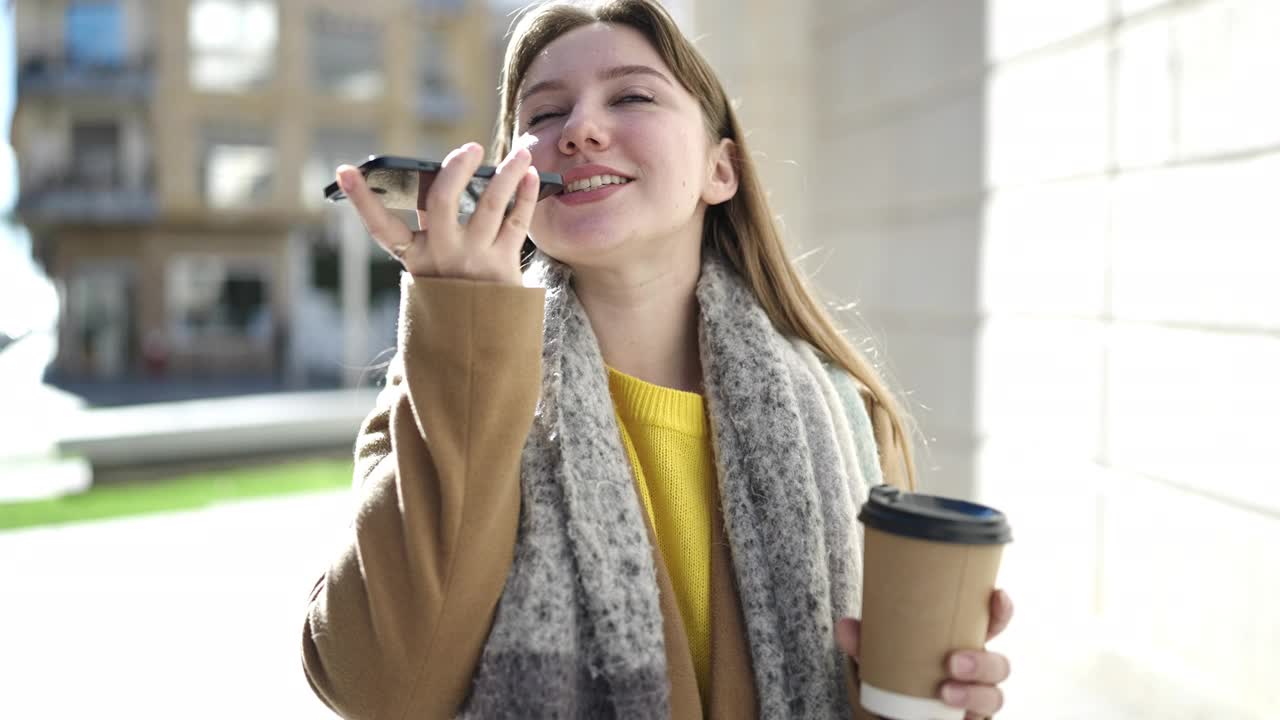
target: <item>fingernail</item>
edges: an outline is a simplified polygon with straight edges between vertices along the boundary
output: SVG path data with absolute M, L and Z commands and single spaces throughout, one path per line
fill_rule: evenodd
M 528 152 L 522 149 L 518 149 L 511 152 L 499 165 L 503 168 L 507 167 L 510 163 L 529 158 L 528 157 Z
M 340 188 L 342 189 L 344 193 L 350 193 L 351 181 L 348 171 L 348 166 L 343 166 L 339 166 L 336 172 L 337 177 L 336 178 Z
M 530 159 L 531 155 L 528 149 L 524 147 L 521 147 L 516 150 L 515 156 L 522 160 Z
M 953 685 L 944 685 L 942 689 L 942 698 L 945 703 L 954 706 L 963 706 L 965 702 L 967 694 L 965 690 L 960 687 Z
M 969 677 L 976 670 L 976 660 L 971 656 L 967 654 L 956 654 L 951 659 L 951 671 L 954 676 L 965 678 Z

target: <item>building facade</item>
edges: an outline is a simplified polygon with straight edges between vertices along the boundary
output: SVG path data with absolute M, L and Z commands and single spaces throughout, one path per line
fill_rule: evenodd
M 359 162 L 372 153 L 435 157 L 466 140 L 486 138 L 492 128 L 494 61 L 489 46 L 490 21 L 486 5 L 466 0 L 370 0 L 356 4 L 327 0 L 53 0 L 22 4 L 17 11 L 19 97 L 13 141 L 20 162 L 20 214 L 36 238 L 37 251 L 58 283 L 63 303 L 55 375 L 83 380 L 162 375 L 259 375 L 291 371 L 295 378 L 340 361 L 340 343 L 328 342 L 342 316 L 337 285 L 338 215 L 321 197 L 339 162 Z M 394 277 L 374 255 L 372 292 L 394 290 Z M 387 343 L 385 327 L 369 341 Z

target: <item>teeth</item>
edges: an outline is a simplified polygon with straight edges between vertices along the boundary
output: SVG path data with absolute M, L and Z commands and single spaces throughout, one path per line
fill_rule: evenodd
M 630 180 L 614 175 L 597 175 L 569 183 L 565 192 L 574 192 L 598 188 L 608 184 L 626 184 Z

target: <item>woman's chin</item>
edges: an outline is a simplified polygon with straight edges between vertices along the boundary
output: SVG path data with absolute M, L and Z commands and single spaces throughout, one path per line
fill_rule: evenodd
M 591 260 L 608 254 L 623 244 L 622 236 L 618 231 L 599 228 L 588 231 L 584 229 L 576 232 L 556 233 L 553 241 L 536 243 L 548 255 L 568 264 L 590 264 Z

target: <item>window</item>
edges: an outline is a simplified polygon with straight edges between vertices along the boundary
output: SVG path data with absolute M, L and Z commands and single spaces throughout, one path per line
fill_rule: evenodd
M 74 124 L 72 128 L 72 184 L 85 189 L 110 189 L 118 186 L 121 181 L 119 125 L 113 122 L 84 122 Z
M 194 341 L 204 338 L 241 337 L 262 345 L 271 342 L 272 316 L 269 303 L 270 267 L 266 262 L 247 259 L 231 259 L 210 255 L 178 255 L 169 260 L 166 281 L 167 309 L 172 340 L 180 349 L 190 349 Z
M 455 74 L 449 45 L 444 34 L 433 30 L 424 31 L 418 44 L 417 107 L 419 116 L 425 119 L 448 121 L 456 121 L 463 115 L 464 108 L 454 80 Z
M 303 206 L 316 208 L 324 206 L 323 189 L 334 180 L 334 171 L 339 164 L 345 163 L 358 165 L 368 159 L 369 155 L 381 153 L 377 133 L 370 130 L 322 129 L 314 132 L 311 150 L 301 172 L 301 194 Z
M 121 65 L 124 59 L 124 44 L 121 9 L 117 2 L 106 0 L 90 2 L 71 2 L 65 10 L 65 47 L 68 61 L 74 64 L 95 65 Z
M 96 377 L 118 377 L 127 372 L 132 361 L 136 324 L 133 312 L 135 289 L 135 269 L 132 262 L 124 259 L 104 259 L 93 261 L 81 261 L 68 278 L 67 311 L 70 345 L 67 351 L 84 373 Z
M 452 72 L 449 50 L 443 34 L 434 30 L 423 31 L 419 45 L 419 75 L 422 91 L 429 96 L 447 96 L 453 93 Z
M 217 92 L 243 91 L 262 86 L 273 74 L 278 33 L 277 7 L 273 0 L 192 0 L 189 10 L 188 35 L 191 55 L 189 67 L 190 81 L 196 89 Z
M 206 203 L 210 208 L 219 209 L 247 208 L 264 205 L 270 199 L 275 173 L 276 154 L 265 133 L 248 129 L 206 128 L 203 161 L 201 165 L 201 185 Z
M 315 11 L 309 17 L 311 67 L 312 83 L 319 91 L 348 100 L 369 100 L 380 96 L 385 92 L 386 80 L 383 70 L 382 30 L 374 23 L 325 11 Z

